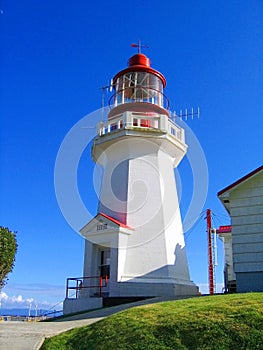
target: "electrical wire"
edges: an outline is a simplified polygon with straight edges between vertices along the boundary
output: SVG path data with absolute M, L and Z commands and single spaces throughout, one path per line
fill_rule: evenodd
M 193 231 L 194 230 L 195 230 L 197 226 L 200 222 L 203 218 L 204 220 L 204 216 L 206 212 L 204 211 L 200 213 L 199 216 L 199 217 L 193 227 L 189 230 L 185 236 L 185 242 L 186 242 Z
M 230 218 L 226 216 L 217 214 L 213 212 L 212 211 L 212 216 L 213 220 L 217 222 L 219 228 L 219 226 L 221 226 L 228 225 L 230 220 Z M 226 221 L 227 219 L 228 223 L 226 225 Z M 222 222 L 223 220 L 223 224 Z

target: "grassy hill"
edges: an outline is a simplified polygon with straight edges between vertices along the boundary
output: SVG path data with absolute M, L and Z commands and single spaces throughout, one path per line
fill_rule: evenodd
M 166 350 L 186 349 L 201 350 L 250 349 L 248 350 L 263 349 L 263 293 L 250 293 L 246 294 L 238 294 L 209 296 L 148 305 L 134 308 L 121 312 L 89 326 L 74 329 L 49 339 L 44 342 L 41 350 L 80 350 L 84 349 L 93 350 L 129 349 Z

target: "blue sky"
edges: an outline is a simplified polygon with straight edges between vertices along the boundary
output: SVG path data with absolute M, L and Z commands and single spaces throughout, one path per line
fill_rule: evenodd
M 84 241 L 68 224 L 61 212 L 57 202 L 54 187 L 54 169 L 56 157 L 61 143 L 68 132 L 81 118 L 101 107 L 101 89 L 118 71 L 126 67 L 127 59 L 136 52 L 129 45 L 139 39 L 150 47 L 143 52 L 151 58 L 152 66 L 163 73 L 167 80 L 166 94 L 169 98 L 172 111 L 192 107 L 201 109 L 201 119 L 188 120 L 187 124 L 198 138 L 206 158 L 209 174 L 209 186 L 207 200 L 203 209 L 211 208 L 214 213 L 215 226 L 228 223 L 227 215 L 216 195 L 218 191 L 262 164 L 263 71 L 262 67 L 263 47 L 263 2 L 254 0 L 246 1 L 136 1 L 131 2 L 111 1 L 90 2 L 82 0 L 73 3 L 67 0 L 42 2 L 33 0 L 13 1 L 2 0 L 0 8 L 1 44 L 1 225 L 18 232 L 17 236 L 19 247 L 14 272 L 10 275 L 8 285 L 3 289 L 5 306 L 13 304 L 11 300 L 23 300 L 25 305 L 32 297 L 37 304 L 45 303 L 54 304 L 63 299 L 66 277 L 82 276 Z M 203 219 L 186 234 L 186 240 L 191 277 L 204 291 L 207 281 L 207 249 L 205 220 Z M 79 189 L 85 203 L 96 213 L 97 201 L 90 178 L 94 168 L 87 149 L 82 155 L 78 169 Z M 193 186 L 189 166 L 186 158 L 178 169 L 183 179 L 182 212 L 184 216 L 190 201 Z M 223 262 L 222 247 L 219 242 L 219 265 L 217 269 L 218 290 L 221 291 Z

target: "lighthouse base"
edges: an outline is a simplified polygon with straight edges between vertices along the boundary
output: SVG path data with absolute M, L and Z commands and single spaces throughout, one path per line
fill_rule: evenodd
M 106 304 L 103 297 L 86 297 L 83 295 L 76 299 L 72 298 L 65 299 L 63 303 L 63 311 L 64 315 L 101 308 L 104 306 L 109 306 L 123 303 L 132 302 L 139 300 L 157 297 L 159 297 L 170 300 L 197 296 L 199 293 L 198 287 L 193 283 L 167 283 L 163 282 L 149 283 L 140 281 L 140 282 L 134 280 L 131 282 L 125 282 L 109 283 L 111 292 L 105 297 Z
M 131 282 L 120 282 L 113 286 L 112 285 L 110 297 L 118 296 L 127 297 L 169 297 L 174 298 L 172 297 L 187 296 L 194 296 L 198 295 L 199 289 L 195 284 L 190 282 L 185 284 L 181 283 L 167 283 L 163 282 L 149 283 L 133 281 Z
M 85 298 L 81 297 L 83 298 L 76 298 L 78 299 L 72 298 L 66 298 L 63 303 L 63 315 L 67 315 L 93 309 L 99 309 L 103 307 L 103 298 L 101 297 L 89 297 Z

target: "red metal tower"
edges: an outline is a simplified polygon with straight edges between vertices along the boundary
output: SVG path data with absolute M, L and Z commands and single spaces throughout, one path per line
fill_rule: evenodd
M 209 209 L 207 209 L 206 214 L 207 214 L 206 218 L 207 222 L 207 226 L 208 244 L 208 267 L 209 287 L 209 294 L 214 294 L 214 272 L 213 255 L 212 238 L 212 234 L 211 215 L 211 210 Z

